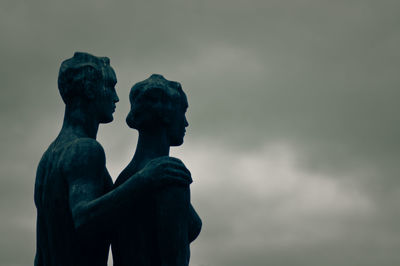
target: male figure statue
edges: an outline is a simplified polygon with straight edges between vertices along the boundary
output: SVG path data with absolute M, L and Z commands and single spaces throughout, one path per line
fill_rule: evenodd
M 38 166 L 35 185 L 35 202 L 37 209 L 37 248 L 34 266 L 71 266 L 90 265 L 103 266 L 107 264 L 110 236 L 114 223 L 124 212 L 129 211 L 133 202 L 143 194 L 171 183 L 188 185 L 191 181 L 190 173 L 179 159 L 166 156 L 152 160 L 140 171 L 122 185 L 111 191 L 112 180 L 105 166 L 105 156 L 103 148 L 96 140 L 99 123 L 108 123 L 112 121 L 115 105 L 119 100 L 114 87 L 117 81 L 115 74 L 109 63 L 109 58 L 98 57 L 85 53 L 75 53 L 73 57 L 66 60 L 61 64 L 58 81 L 58 85 L 61 96 L 66 105 L 63 125 L 60 133 L 45 152 Z

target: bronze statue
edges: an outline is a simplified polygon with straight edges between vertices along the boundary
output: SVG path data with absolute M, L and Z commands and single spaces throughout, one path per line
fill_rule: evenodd
M 190 202 L 190 192 L 189 185 L 176 184 L 150 191 L 139 198 L 132 204 L 130 212 L 126 212 L 124 217 L 119 221 L 113 236 L 112 245 L 113 258 L 115 266 L 159 266 L 163 265 L 184 266 L 188 265 L 190 255 L 189 244 L 199 235 L 201 228 L 201 221 Z M 188 123 L 185 115 L 188 104 L 186 96 L 178 82 L 169 81 L 160 75 L 154 74 L 147 79 L 134 85 L 131 90 L 130 96 L 131 109 L 126 119 L 128 126 L 139 131 L 139 137 L 136 150 L 132 160 L 119 176 L 115 184 L 116 189 L 124 185 L 130 177 L 143 168 L 151 160 L 158 157 L 169 156 L 170 146 L 178 146 L 182 144 Z
M 191 181 L 190 173 L 180 160 L 166 156 L 152 160 L 146 160 L 147 164 L 141 164 L 140 171 L 135 171 L 134 177 L 126 176 L 123 184 L 112 190 L 112 181 L 105 165 L 105 156 L 103 148 L 96 140 L 99 124 L 112 122 L 116 104 L 119 100 L 114 87 L 117 80 L 108 58 L 95 56 L 85 53 L 75 53 L 73 57 L 66 60 L 61 64 L 58 81 L 59 91 L 66 106 L 63 125 L 59 134 L 44 154 L 37 169 L 34 198 L 37 209 L 37 247 L 35 261 L 35 266 L 74 266 L 107 265 L 108 252 L 112 230 L 116 228 L 114 222 L 123 219 L 127 212 L 131 212 L 132 206 L 153 191 L 157 191 L 164 186 L 172 184 L 171 189 L 176 189 L 175 184 L 181 186 L 186 190 Z

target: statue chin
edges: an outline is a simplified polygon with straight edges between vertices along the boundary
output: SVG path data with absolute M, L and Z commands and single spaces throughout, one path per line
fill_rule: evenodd
M 182 137 L 181 139 L 173 141 L 172 143 L 171 141 L 171 146 L 180 146 L 184 143 L 184 139 Z
M 104 124 L 112 122 L 114 119 L 115 118 L 111 115 L 108 117 L 104 118 L 100 120 L 101 121 L 99 122 Z

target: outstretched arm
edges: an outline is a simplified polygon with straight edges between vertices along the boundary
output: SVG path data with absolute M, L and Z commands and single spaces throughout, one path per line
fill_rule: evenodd
M 157 222 L 158 226 L 157 230 L 158 236 L 158 244 L 162 263 L 160 264 L 163 266 L 184 266 L 189 265 L 190 254 L 188 232 L 188 224 L 190 201 L 190 192 L 188 186 L 170 186 L 163 189 L 159 194 L 157 205 L 158 205 L 158 209 Z
M 98 142 L 92 139 L 81 139 L 71 146 L 63 159 L 63 172 L 66 177 L 69 189 L 69 199 L 70 207 L 75 228 L 81 231 L 92 232 L 96 232 L 107 229 L 122 213 L 126 211 L 137 198 L 158 186 L 174 183 L 180 183 L 187 184 L 191 182 L 190 173 L 181 162 L 174 158 L 161 158 L 154 160 L 142 170 L 127 180 L 124 184 L 109 192 L 104 195 L 104 175 L 108 175 L 105 165 L 105 157 L 104 150 Z M 158 182 L 154 182 L 152 176 L 157 176 Z

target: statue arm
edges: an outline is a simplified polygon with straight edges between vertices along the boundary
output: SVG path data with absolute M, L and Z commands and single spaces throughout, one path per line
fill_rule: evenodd
M 189 186 L 168 186 L 158 193 L 158 213 L 157 222 L 158 244 L 162 263 L 160 264 L 163 266 L 185 266 L 189 265 L 190 252 L 188 234 L 188 225 L 190 198 Z
M 67 150 L 66 155 L 62 160 L 63 164 L 63 172 L 67 180 L 69 191 L 69 203 L 75 228 L 79 231 L 94 232 L 102 231 L 110 227 L 113 220 L 118 219 L 118 215 L 125 211 L 131 205 L 135 198 L 146 192 L 147 185 L 141 177 L 139 173 L 117 188 L 105 194 L 104 195 L 105 180 L 104 175 L 108 175 L 105 165 L 105 156 L 104 151 L 100 144 L 96 141 L 91 139 L 84 139 L 76 142 L 72 147 Z
M 129 178 L 121 185 L 107 193 L 104 192 L 105 182 L 104 174 L 109 176 L 105 166 L 105 154 L 103 149 L 99 143 L 93 139 L 80 139 L 73 144 L 66 152 L 61 161 L 63 165 L 62 169 L 67 181 L 69 190 L 69 199 L 70 207 L 75 228 L 81 231 L 94 232 L 103 231 L 112 226 L 114 221 L 118 221 L 121 215 L 131 208 L 136 199 L 140 198 L 155 188 L 167 185 L 174 184 L 189 185 L 192 181 L 190 173 L 179 159 L 171 157 L 160 157 L 151 161 L 140 171 Z M 80 230 L 84 228 L 91 228 L 87 230 Z

